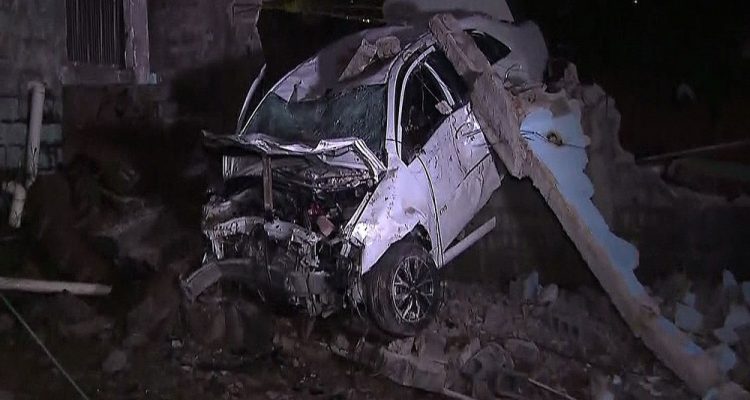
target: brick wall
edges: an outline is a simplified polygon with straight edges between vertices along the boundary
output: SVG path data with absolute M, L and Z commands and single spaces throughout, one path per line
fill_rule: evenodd
M 42 133 L 42 148 L 40 154 L 40 170 L 52 169 L 61 158 L 60 152 L 62 139 L 60 122 L 62 113 L 61 86 L 59 79 L 59 70 L 64 58 L 65 41 L 64 28 L 64 1 L 50 0 L 0 0 L 0 170 L 17 168 L 22 162 L 25 152 L 26 125 L 28 118 L 29 93 L 27 87 L 28 81 L 37 80 L 43 82 L 47 86 Z

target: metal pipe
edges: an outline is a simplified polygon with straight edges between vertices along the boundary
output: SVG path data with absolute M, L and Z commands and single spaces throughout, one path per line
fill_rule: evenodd
M 11 181 L 2 184 L 2 189 L 6 192 L 12 194 L 12 201 L 8 221 L 9 226 L 13 228 L 20 228 L 26 197 L 26 190 L 23 185 L 17 182 Z
M 84 296 L 99 296 L 108 295 L 111 291 L 111 286 L 99 284 L 74 282 L 36 280 L 30 279 L 16 278 L 0 277 L 0 291 L 20 291 L 38 293 L 56 293 L 69 292 L 70 294 Z
M 443 265 L 447 264 L 494 229 L 496 225 L 496 218 L 494 217 L 488 221 L 453 246 L 448 249 L 447 250 L 444 255 L 444 260 Z
M 15 228 L 19 228 L 21 224 L 24 208 L 26 198 L 27 190 L 34 182 L 36 178 L 38 170 L 38 161 L 40 145 L 42 120 L 45 91 L 44 83 L 33 81 L 29 83 L 28 87 L 31 92 L 31 104 L 29 116 L 26 154 L 25 165 L 25 175 L 26 181 L 24 186 L 20 182 L 10 181 L 2 184 L 2 190 L 12 195 L 12 201 L 8 221 L 9 226 Z
M 267 64 L 264 64 L 261 69 L 259 74 L 254 80 L 246 96 L 238 118 L 237 125 L 237 129 L 236 133 L 239 134 L 248 125 L 242 126 L 242 123 L 247 112 L 251 100 L 258 86 L 263 78 L 265 74 Z
M 42 121 L 43 108 L 45 95 L 45 87 L 43 83 L 36 81 L 31 81 L 28 86 L 31 92 L 31 103 L 27 141 L 26 168 L 26 183 L 25 185 L 27 189 L 32 185 L 36 178 L 38 170 L 38 163 L 40 144 Z
M 264 209 L 267 219 L 273 219 L 273 200 L 272 177 L 272 166 L 271 159 L 269 155 L 264 154 L 262 157 L 262 168 L 263 166 L 262 175 L 263 186 L 264 204 Z

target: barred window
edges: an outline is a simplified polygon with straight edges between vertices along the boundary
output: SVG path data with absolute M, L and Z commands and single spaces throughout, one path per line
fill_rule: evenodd
M 123 15 L 123 0 L 66 0 L 66 13 L 67 53 L 69 61 L 78 64 L 115 67 L 120 69 L 125 67 L 125 29 Z

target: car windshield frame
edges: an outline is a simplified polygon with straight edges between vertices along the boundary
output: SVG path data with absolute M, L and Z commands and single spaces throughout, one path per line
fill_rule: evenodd
M 273 91 L 267 94 L 250 117 L 242 134 L 259 133 L 267 135 L 286 143 L 301 143 L 313 145 L 322 140 L 353 138 L 362 139 L 370 150 L 377 155 L 384 153 L 387 115 L 387 83 L 381 84 L 361 85 L 336 91 L 328 90 L 325 94 L 314 99 L 304 99 L 300 101 L 287 101 Z

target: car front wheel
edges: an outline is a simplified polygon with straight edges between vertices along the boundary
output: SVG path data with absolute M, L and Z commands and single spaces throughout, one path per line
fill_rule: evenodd
M 429 252 L 417 242 L 406 239 L 392 245 L 383 256 L 364 277 L 366 302 L 370 315 L 379 328 L 394 336 L 413 336 L 426 326 L 435 315 L 442 300 L 442 287 L 437 269 Z

